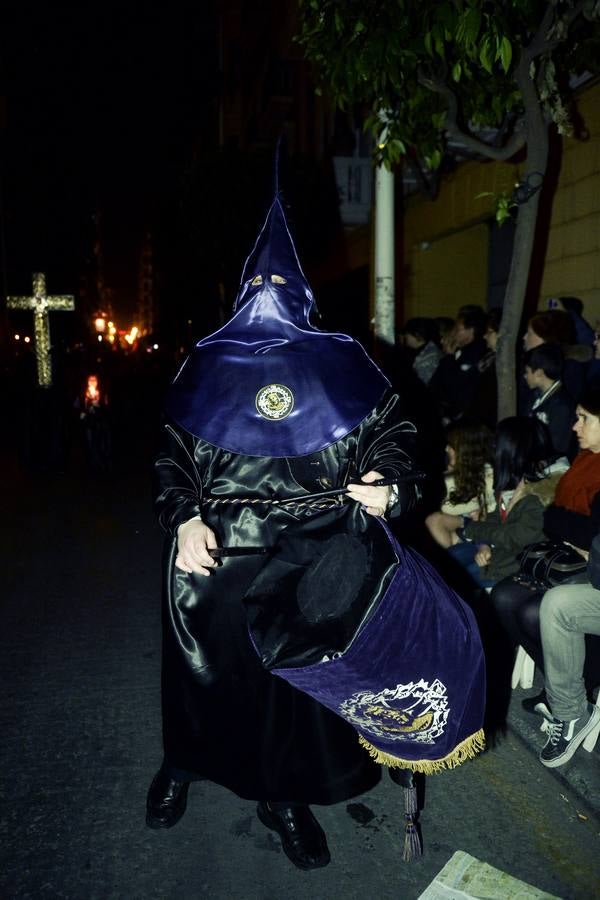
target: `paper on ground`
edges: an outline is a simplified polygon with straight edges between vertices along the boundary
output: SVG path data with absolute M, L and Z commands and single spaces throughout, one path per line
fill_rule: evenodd
M 456 851 L 433 881 L 420 896 L 417 900 L 560 900 L 562 899 L 543 891 L 489 865 L 463 851 Z

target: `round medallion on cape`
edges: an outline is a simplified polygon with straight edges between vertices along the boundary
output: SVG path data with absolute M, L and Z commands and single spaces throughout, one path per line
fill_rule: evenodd
M 256 408 L 260 415 L 268 420 L 275 421 L 285 418 L 292 412 L 294 405 L 294 397 L 291 390 L 287 387 L 281 384 L 274 383 L 267 385 L 259 390 L 256 396 Z

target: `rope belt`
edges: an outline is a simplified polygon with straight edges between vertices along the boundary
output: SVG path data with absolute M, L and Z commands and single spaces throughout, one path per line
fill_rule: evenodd
M 283 499 L 275 498 L 225 497 L 210 497 L 202 498 L 202 504 L 209 504 L 214 506 L 225 505 L 262 505 L 284 507 L 293 506 L 297 508 L 324 509 L 331 509 L 343 505 L 345 501 L 342 496 L 325 498 L 308 496 L 304 498 L 299 497 L 295 497 Z
M 224 505 L 234 505 L 239 504 L 281 506 L 293 505 L 298 508 L 325 509 L 331 509 L 337 506 L 342 506 L 346 501 L 348 487 L 339 487 L 324 491 L 286 498 L 219 497 L 209 496 L 201 499 L 201 504 Z M 383 478 L 369 484 L 370 486 L 396 485 L 403 482 L 415 482 L 423 479 L 425 475 L 421 472 L 411 472 L 404 475 L 397 475 L 391 478 Z

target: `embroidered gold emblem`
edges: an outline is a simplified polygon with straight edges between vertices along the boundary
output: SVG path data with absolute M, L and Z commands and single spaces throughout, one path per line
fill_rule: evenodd
M 376 693 L 365 691 L 356 693 L 340 704 L 341 715 L 358 727 L 364 739 L 384 738 L 388 741 L 433 744 L 444 733 L 450 709 L 446 686 L 437 677 L 430 683 L 420 678 L 418 680 L 384 689 Z
M 280 420 L 286 417 L 292 412 L 294 405 L 294 398 L 290 389 L 284 385 L 278 384 L 270 384 L 260 389 L 256 396 L 256 408 L 260 415 L 267 419 L 274 421 Z

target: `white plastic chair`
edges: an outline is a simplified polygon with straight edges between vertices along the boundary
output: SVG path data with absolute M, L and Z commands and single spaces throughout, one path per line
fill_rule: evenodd
M 586 751 L 591 752 L 594 750 L 597 741 L 600 735 L 600 692 L 599 690 L 595 704 L 597 719 L 597 724 L 587 736 L 583 742 L 583 746 Z
M 514 691 L 518 686 L 524 689 L 530 689 L 533 685 L 535 666 L 535 662 L 522 646 L 518 645 L 517 651 L 513 668 L 511 680 L 511 686 Z

